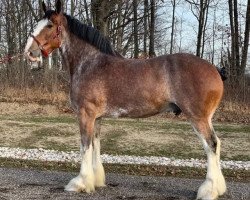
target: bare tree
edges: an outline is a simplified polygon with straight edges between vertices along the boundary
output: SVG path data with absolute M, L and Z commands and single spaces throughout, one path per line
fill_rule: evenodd
M 175 16 L 176 4 L 176 0 L 171 0 L 171 3 L 173 7 L 172 16 L 172 27 L 171 34 L 170 49 L 170 54 L 174 53 L 173 52 L 173 48 L 174 38 L 174 34 L 175 20 Z
M 204 48 L 205 40 L 206 28 L 206 24 L 208 16 L 208 11 L 210 3 L 210 0 L 201 0 L 197 1 L 193 0 L 185 0 L 190 4 L 192 12 L 198 21 L 198 25 L 197 40 L 196 52 L 196 56 L 203 57 Z M 197 11 L 194 11 L 195 10 Z
M 149 5 L 148 0 L 144 0 L 144 22 L 143 26 L 144 26 L 143 43 L 143 51 L 145 56 L 147 56 L 148 52 L 147 54 L 147 48 L 148 32 L 148 17 Z
M 247 56 L 249 41 L 249 0 L 248 3 L 246 14 L 245 33 L 244 39 L 244 43 L 242 49 L 242 56 L 240 56 L 240 51 L 241 45 L 240 38 L 241 40 L 241 35 L 239 31 L 238 10 L 238 5 L 237 0 L 228 0 L 229 12 L 230 20 L 231 40 L 231 51 L 229 55 L 230 67 L 230 79 L 231 84 L 235 86 L 240 85 L 242 81 L 241 81 L 244 76 L 246 65 L 247 60 Z
M 138 26 L 137 19 L 138 21 L 137 12 L 138 6 L 138 2 L 137 0 L 133 0 L 133 5 L 134 21 L 134 26 L 133 31 L 134 29 L 133 33 L 134 37 L 134 57 L 137 58 L 138 58 L 139 54 L 139 50 L 138 37 Z
M 86 0 L 84 0 L 84 7 L 86 15 L 87 23 L 89 25 L 93 24 L 91 22 L 91 17 L 90 17 L 88 4 Z
M 155 52 L 154 42 L 155 36 L 155 12 L 156 4 L 155 0 L 150 0 L 150 23 L 149 30 L 150 34 L 149 39 L 149 57 L 154 57 L 156 55 Z
M 109 1 L 101 0 L 92 0 L 91 3 L 91 8 L 93 23 L 94 26 L 99 30 L 106 36 L 108 35 L 108 22 L 106 16 L 108 9 L 108 5 L 107 5 Z
M 249 41 L 250 37 L 249 39 L 250 25 L 250 0 L 248 0 L 247 7 L 246 15 L 245 20 L 246 18 L 245 27 L 244 42 L 242 52 L 241 65 L 241 69 L 243 70 L 243 74 L 246 68 L 247 60 L 247 58 L 249 45 Z

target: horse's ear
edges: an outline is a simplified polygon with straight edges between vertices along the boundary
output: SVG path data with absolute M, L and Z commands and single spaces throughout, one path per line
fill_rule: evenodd
M 42 1 L 42 8 L 45 13 L 47 10 L 46 3 L 45 5 L 44 1 Z
M 62 5 L 61 0 L 57 0 L 56 5 L 56 11 L 58 15 L 60 13 L 62 9 Z

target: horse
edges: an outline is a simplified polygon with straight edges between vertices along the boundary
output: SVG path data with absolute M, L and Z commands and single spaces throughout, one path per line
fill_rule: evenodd
M 173 112 L 177 115 L 183 113 L 191 124 L 195 132 L 200 139 L 207 155 L 207 171 L 206 178 L 199 188 L 197 194 L 197 199 L 215 199 L 226 192 L 226 183 L 220 167 L 220 149 L 221 143 L 214 130 L 212 123 L 212 117 L 223 96 L 223 83 L 222 78 L 215 66 L 200 58 L 190 54 L 181 53 L 161 56 L 148 59 L 128 59 L 121 56 L 115 51 L 109 40 L 96 29 L 81 22 L 63 12 L 61 0 L 57 0 L 55 4 L 55 10 L 49 10 L 43 1 L 42 6 L 45 15 L 38 23 L 32 34 L 28 39 L 25 49 L 25 54 L 30 61 L 36 62 L 41 54 L 46 58 L 54 49 L 59 49 L 62 59 L 62 65 L 69 70 L 70 78 L 70 99 L 72 107 L 78 117 L 81 137 L 80 151 L 81 155 L 81 165 L 79 175 L 71 180 L 65 187 L 65 191 L 86 192 L 93 192 L 95 188 L 105 186 L 105 174 L 100 155 L 100 119 L 104 117 L 124 117 L 135 118 L 148 117 L 164 112 Z

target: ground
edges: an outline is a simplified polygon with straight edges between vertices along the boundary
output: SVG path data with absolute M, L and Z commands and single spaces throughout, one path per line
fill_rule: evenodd
M 63 190 L 64 186 L 70 179 L 76 175 L 76 174 L 66 172 L 46 171 L 41 171 L 26 169 L 10 169 L 0 168 L 0 199 L 5 200 L 13 199 L 18 200 L 36 199 L 37 200 L 49 199 L 66 200 L 74 199 L 75 200 L 81 199 L 96 200 L 186 200 L 195 199 L 197 190 L 203 180 L 197 179 L 190 179 L 166 177 L 140 176 L 134 176 L 110 173 L 107 174 L 107 187 L 101 188 L 97 188 L 96 192 L 91 194 L 66 192 Z M 241 183 L 230 181 L 232 182 L 228 182 L 228 190 L 227 194 L 219 198 L 219 200 L 248 200 L 250 197 L 250 191 L 249 193 L 250 183 Z

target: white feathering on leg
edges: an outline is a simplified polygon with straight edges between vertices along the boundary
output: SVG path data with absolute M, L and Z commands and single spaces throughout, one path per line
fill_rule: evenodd
M 198 191 L 197 198 L 198 199 L 209 200 L 213 200 L 217 198 L 220 195 L 224 194 L 226 190 L 226 186 L 224 177 L 222 174 L 220 166 L 220 141 L 218 137 L 217 139 L 217 143 L 216 154 L 214 153 L 208 145 L 205 139 L 201 139 L 205 150 L 207 154 L 207 173 L 205 182 L 200 186 Z
M 223 195 L 226 191 L 227 190 L 226 188 L 226 184 L 225 179 L 222 173 L 220 165 L 220 156 L 221 142 L 219 138 L 217 136 L 217 144 L 216 155 L 217 163 L 219 171 L 218 172 L 217 183 L 217 187 L 218 193 L 219 195 Z
M 105 173 L 100 154 L 100 138 L 98 137 L 94 139 L 94 143 L 93 160 L 93 166 L 95 177 L 95 186 L 97 187 L 101 187 L 105 186 Z
M 82 158 L 80 173 L 79 175 L 71 180 L 65 188 L 66 191 L 74 191 L 78 192 L 85 191 L 88 193 L 89 193 L 95 190 L 94 183 L 94 175 L 92 163 L 92 158 L 93 148 L 91 143 L 86 151 L 83 151 Z

